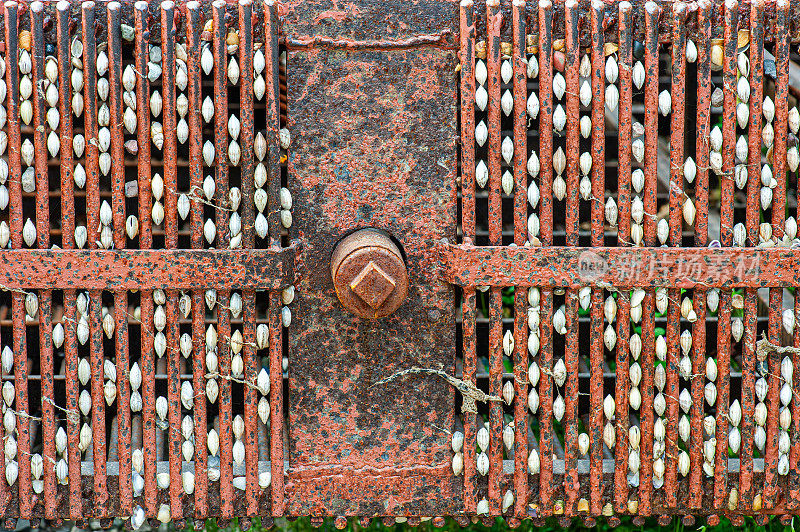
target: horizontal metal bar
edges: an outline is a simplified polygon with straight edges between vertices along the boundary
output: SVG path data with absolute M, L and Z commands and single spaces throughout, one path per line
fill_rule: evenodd
M 412 48 L 433 46 L 445 48 L 455 48 L 454 36 L 448 29 L 439 33 L 420 35 L 400 40 L 355 40 L 342 38 L 336 39 L 319 35 L 312 37 L 286 37 L 285 43 L 288 49 L 300 49 L 304 48 L 364 50 L 400 50 Z
M 161 288 L 188 289 L 279 289 L 294 283 L 294 263 L 298 245 L 288 247 L 251 250 L 87 250 L 0 250 L 0 289 L 14 290 L 25 289 L 114 289 L 145 290 Z
M 439 244 L 437 250 L 440 261 L 440 277 L 449 283 L 460 286 L 507 286 L 578 287 L 587 286 L 610 287 L 677 287 L 682 288 L 705 287 L 784 287 L 797 286 L 800 282 L 800 251 L 787 248 L 702 248 L 514 247 L 457 245 Z

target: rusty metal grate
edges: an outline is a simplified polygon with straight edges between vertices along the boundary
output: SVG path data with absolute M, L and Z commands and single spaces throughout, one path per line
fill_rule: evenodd
M 0 70 L 0 383 L 2 390 L 0 513 L 11 526 L 18 517 L 50 520 L 125 517 L 137 528 L 143 521 L 236 516 L 335 515 L 340 528 L 350 515 L 419 524 L 426 515 L 540 520 L 551 515 L 618 522 L 621 515 L 720 519 L 797 513 L 800 422 L 792 376 L 800 357 L 797 241 L 799 144 L 797 14 L 787 2 L 609 3 L 422 0 L 413 15 L 389 2 L 341 13 L 320 0 L 216 2 L 4 3 Z M 381 320 L 361 320 L 340 305 L 328 267 L 337 241 L 367 226 L 378 229 L 406 286 Z M 382 302 L 395 286 L 394 278 L 382 270 L 383 289 Z
M 454 471 L 463 472 L 465 509 L 482 515 L 547 516 L 584 516 L 588 524 L 597 516 L 638 515 L 711 515 L 710 524 L 727 514 L 738 524 L 746 514 L 796 512 L 797 421 L 792 373 L 798 361 L 795 288 L 798 144 L 797 93 L 789 79 L 798 51 L 790 46 L 794 13 L 787 2 L 630 4 L 525 2 L 476 4 L 461 2 L 461 195 L 463 246 L 450 249 L 448 267 L 462 287 L 463 375 L 503 401 L 463 416 L 463 453 L 454 454 Z
M 0 492 L 4 517 L 71 518 L 129 516 L 136 527 L 147 517 L 163 520 L 187 516 L 265 514 L 282 502 L 282 475 L 271 476 L 271 462 L 284 463 L 283 328 L 290 324 L 293 293 L 285 266 L 292 206 L 283 165 L 289 132 L 280 129 L 281 86 L 285 87 L 277 31 L 277 4 L 234 4 L 112 3 L 4 4 L 3 150 L 0 222 L 4 267 L 0 320 L 2 351 L 4 471 Z

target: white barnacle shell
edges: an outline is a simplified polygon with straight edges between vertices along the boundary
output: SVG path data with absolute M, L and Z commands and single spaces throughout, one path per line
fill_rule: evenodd
M 478 146 L 483 146 L 488 138 L 488 128 L 485 122 L 482 120 L 475 126 L 475 139 Z
M 683 170 L 684 176 L 688 183 L 693 183 L 695 179 L 697 171 L 697 167 L 694 161 L 691 157 L 688 157 L 684 165 Z
M 555 107 L 552 118 L 554 130 L 559 132 L 563 130 L 566 124 L 566 114 L 563 106 L 560 104 Z
M 25 243 L 28 247 L 32 247 L 36 241 L 37 235 L 36 228 L 30 218 L 28 218 L 25 223 L 23 229 L 23 239 Z
M 749 105 L 741 102 L 737 105 L 736 110 L 737 122 L 740 128 L 746 128 L 748 124 L 749 118 Z
M 553 402 L 552 408 L 554 417 L 555 417 L 556 421 L 561 421 L 564 415 L 565 411 L 565 404 L 563 398 L 559 395 Z
M 506 90 L 503 94 L 501 101 L 501 108 L 506 116 L 510 116 L 510 115 L 513 110 L 514 106 L 514 102 L 512 94 L 510 90 Z
M 658 105 L 659 113 L 665 117 L 671 112 L 671 104 L 672 104 L 670 91 L 664 90 L 659 94 Z
M 698 53 L 697 48 L 694 42 L 690 38 L 686 43 L 686 51 L 685 53 L 687 62 L 694 63 L 697 59 Z
M 619 100 L 619 91 L 616 85 L 607 85 L 605 91 L 605 102 L 610 111 L 615 111 L 617 107 Z
M 632 73 L 632 80 L 637 90 L 641 90 L 643 86 L 645 79 L 645 71 L 642 62 L 638 61 L 634 65 Z
M 514 153 L 514 145 L 513 140 L 509 137 L 505 137 L 502 142 L 501 147 L 501 153 L 504 160 L 509 164 L 512 162 Z
M 579 93 L 579 97 L 580 101 L 583 106 L 587 107 L 591 105 L 592 94 L 591 85 L 588 80 L 584 80 L 581 84 Z
M 528 458 L 527 462 L 528 470 L 530 474 L 538 474 L 540 470 L 540 461 L 537 449 L 531 449 Z
M 240 75 L 240 71 L 238 63 L 234 57 L 231 57 L 228 66 L 227 70 L 227 74 L 228 78 L 232 85 L 236 85 L 238 83 Z
M 567 374 L 566 367 L 564 363 L 563 359 L 558 359 L 553 368 L 552 372 L 552 376 L 557 386 L 561 387 L 565 383 Z
M 618 208 L 616 203 L 613 198 L 614 197 L 609 197 L 606 201 L 604 208 L 604 211 L 607 222 L 612 226 L 617 224 L 618 216 Z
M 748 103 L 750 95 L 750 86 L 747 77 L 740 77 L 737 83 L 737 95 L 739 99 L 744 103 Z
M 540 103 L 535 91 L 533 91 L 528 98 L 526 106 L 527 113 L 531 119 L 536 119 L 538 115 L 540 108 Z M 477 92 L 476 94 L 476 100 L 477 98 Z
M 786 163 L 791 171 L 796 173 L 798 165 L 800 165 L 800 154 L 798 154 L 797 146 L 792 146 L 786 153 Z
M 117 389 L 115 383 L 112 381 L 106 381 L 104 385 L 103 392 L 107 405 L 110 406 L 112 405 L 116 397 Z
M 592 186 L 590 178 L 584 174 L 580 181 L 579 186 L 579 191 L 581 196 L 584 200 L 588 200 L 591 198 Z
M 256 331 L 256 341 L 258 349 L 264 349 L 268 347 L 269 337 L 269 329 L 267 324 L 262 323 L 257 326 Z
M 763 115 L 767 122 L 772 122 L 774 118 L 775 112 L 775 107 L 774 103 L 770 97 L 766 96 L 763 103 Z
M 632 153 L 634 158 L 637 162 L 642 163 L 644 159 L 645 151 L 645 147 L 644 143 L 642 139 L 637 139 L 632 142 Z
M 213 102 L 210 97 L 207 96 L 203 101 L 201 108 L 201 113 L 206 123 L 210 122 L 214 115 L 214 111 L 215 111 Z
M 591 120 L 589 116 L 585 115 L 581 117 L 579 125 L 580 125 L 580 133 L 583 138 L 589 138 L 591 134 L 592 126 Z
M 645 180 L 644 176 L 644 172 L 640 169 L 636 169 L 632 172 L 631 179 L 632 185 L 636 193 L 641 193 L 644 187 Z
M 691 226 L 694 224 L 696 212 L 696 209 L 693 202 L 691 198 L 687 198 L 684 203 L 683 208 L 683 216 L 686 223 Z

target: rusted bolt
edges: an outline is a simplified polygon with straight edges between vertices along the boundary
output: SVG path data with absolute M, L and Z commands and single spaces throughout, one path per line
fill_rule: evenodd
M 405 262 L 399 249 L 387 232 L 371 228 L 360 230 L 347 236 L 338 243 L 333 253 L 331 261 L 331 272 L 337 296 L 344 306 L 359 317 L 372 319 L 388 316 L 400 306 L 406 297 L 408 288 L 408 277 Z

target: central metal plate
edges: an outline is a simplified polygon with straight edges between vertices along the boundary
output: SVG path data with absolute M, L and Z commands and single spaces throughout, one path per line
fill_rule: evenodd
M 290 47 L 287 63 L 288 87 L 288 126 L 293 133 L 293 148 L 289 161 L 290 188 L 297 201 L 296 229 L 303 244 L 306 273 L 300 283 L 290 337 L 289 404 L 289 466 L 287 482 L 287 511 L 292 514 L 383 515 L 387 514 L 440 515 L 460 509 L 460 488 L 450 469 L 449 433 L 454 423 L 454 390 L 438 377 L 408 375 L 387 384 L 373 386 L 378 380 L 413 366 L 454 370 L 455 323 L 453 287 L 432 280 L 425 259 L 433 243 L 456 236 L 456 52 L 448 47 L 423 46 L 399 47 L 379 44 L 364 50 L 357 45 Z M 406 256 L 409 276 L 408 298 L 392 316 L 377 320 L 361 320 L 342 306 L 335 295 L 329 264 L 336 242 L 354 230 L 365 227 L 381 228 L 396 237 Z

